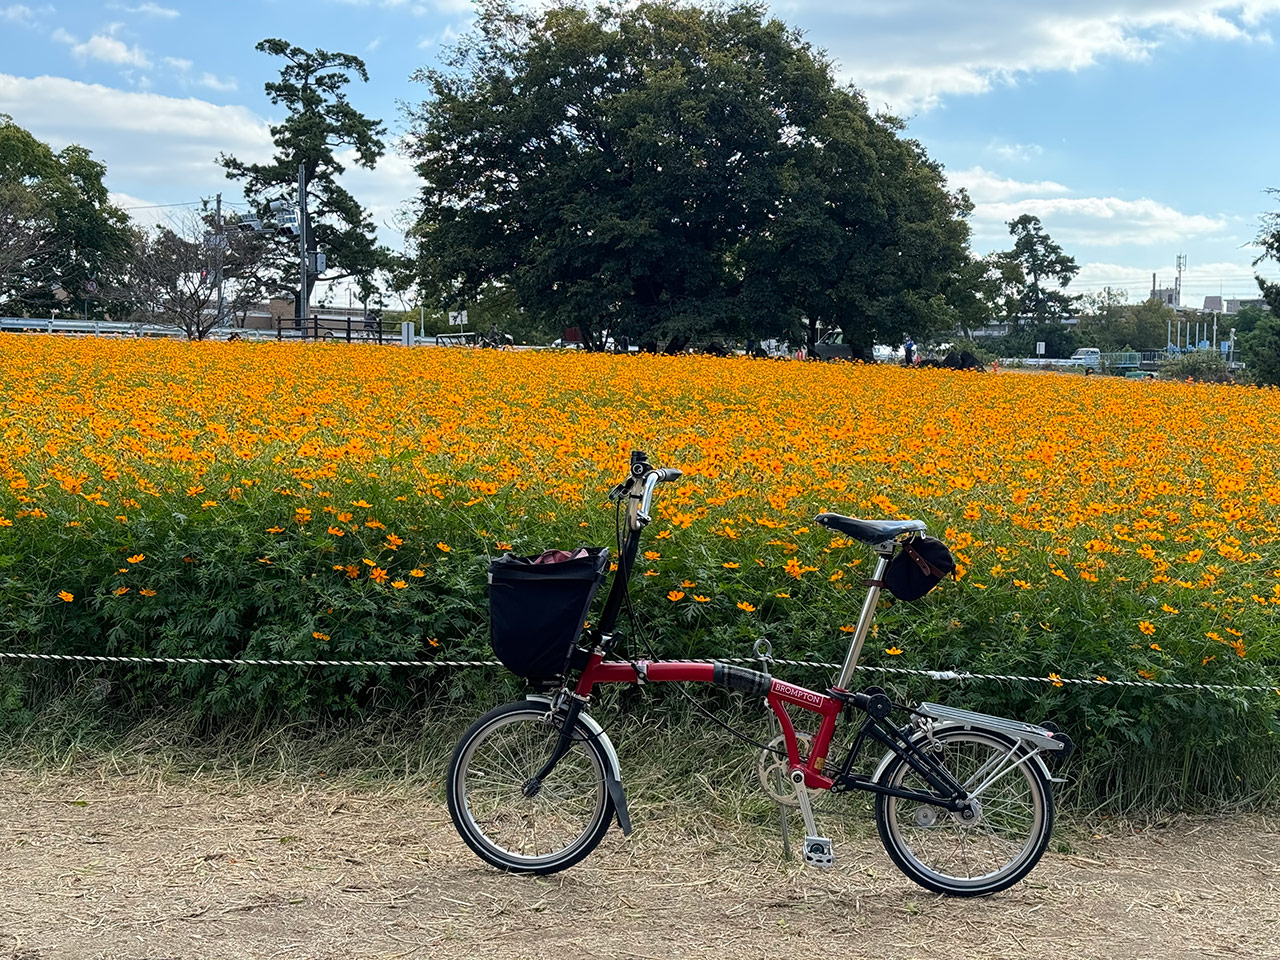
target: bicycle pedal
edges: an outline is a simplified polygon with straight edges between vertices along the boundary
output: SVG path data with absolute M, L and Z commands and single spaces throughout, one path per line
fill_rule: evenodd
M 813 836 L 805 836 L 803 859 L 806 864 L 812 866 L 826 868 L 834 867 L 835 863 L 832 841 L 828 838 Z

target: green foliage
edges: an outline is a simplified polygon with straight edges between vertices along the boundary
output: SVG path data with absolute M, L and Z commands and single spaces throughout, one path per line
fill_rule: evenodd
M 60 308 L 80 315 L 89 296 L 89 315 L 102 318 L 104 299 L 88 292 L 87 283 L 95 281 L 101 294 L 108 294 L 115 288 L 133 247 L 127 214 L 109 202 L 104 165 L 92 159 L 90 151 L 73 144 L 57 153 L 0 113 L 0 310 L 16 315 L 51 316 Z
M 336 540 L 323 535 L 323 516 L 299 523 L 298 499 L 264 484 L 249 486 L 238 500 L 205 511 L 178 490 L 125 526 L 64 499 L 39 520 L 28 518 L 0 530 L 0 648 L 51 653 L 265 659 L 488 659 L 485 569 L 495 530 L 508 530 L 517 553 L 612 539 L 612 514 L 602 511 L 573 512 L 532 492 L 466 507 L 451 494 L 423 499 L 407 484 L 383 474 L 380 484 L 343 484 L 343 501 L 358 500 L 407 542 L 389 550 L 387 530 L 367 526 Z M 1276 754 L 1271 705 L 1253 698 L 1162 690 L 973 682 L 962 685 L 877 676 L 899 699 L 925 698 L 1003 715 L 1057 721 L 1082 747 L 1070 773 L 1077 802 L 1118 807 L 1171 805 L 1264 791 L 1274 778 L 1262 758 Z M 660 577 L 637 575 L 631 589 L 645 634 L 636 638 L 623 623 L 623 650 L 629 656 L 712 657 L 748 655 L 755 638 L 768 637 L 779 657 L 840 662 L 861 594 L 855 582 L 867 559 L 859 546 L 830 550 L 827 536 L 795 535 L 792 556 L 811 571 L 794 577 L 782 571 L 776 530 L 744 528 L 734 541 L 681 534 L 645 545 L 661 552 Z M 1135 621 L 1161 616 L 1151 598 L 1094 590 L 1050 578 L 1044 586 L 1015 593 L 947 581 L 921 603 L 885 602 L 863 657 L 872 666 L 944 667 L 980 673 L 1126 678 L 1141 669 L 1162 680 L 1200 679 L 1182 667 L 1223 648 L 1195 634 L 1161 636 L 1161 650 L 1133 642 Z M 126 720 L 173 708 L 206 725 L 276 726 L 286 721 L 385 716 L 428 702 L 490 700 L 517 692 L 509 677 L 483 670 L 430 672 L 397 668 L 304 668 L 124 665 L 78 667 L 41 664 L 0 672 L 0 713 L 10 724 L 30 723 L 48 702 L 92 701 L 94 712 Z M 1223 656 L 1213 683 L 1257 683 L 1255 664 Z M 704 585 L 709 601 L 671 603 L 666 591 L 683 581 Z M 786 677 L 821 687 L 826 671 L 800 673 L 788 667 Z M 749 615 L 736 607 L 741 598 L 757 606 Z M 902 648 L 910 654 L 897 659 L 884 651 Z
M 371 170 L 385 151 L 383 123 L 366 117 L 349 102 L 344 89 L 353 75 L 366 82 L 369 76 L 360 57 L 321 50 L 309 51 L 275 38 L 258 43 L 256 50 L 284 60 L 279 80 L 264 84 L 270 103 L 287 111 L 286 120 L 270 129 L 277 152 L 269 163 L 247 163 L 225 154 L 218 157 L 229 178 L 243 182 L 246 198 L 263 218 L 269 217 L 268 203 L 282 198 L 296 199 L 299 163 L 305 166 L 309 215 L 306 245 L 310 254 L 324 248 L 328 266 L 323 276 L 309 273 L 303 298 L 298 297 L 299 272 L 297 238 L 278 237 L 270 257 L 274 289 L 293 294 L 298 310 L 317 282 L 352 278 L 366 300 L 377 290 L 377 274 L 395 269 L 391 252 L 376 243 L 375 227 L 368 213 L 335 179 L 346 170 L 336 151 L 351 150 L 358 165 Z
M 444 304 L 473 301 L 486 286 L 500 282 L 544 331 L 576 325 L 599 346 L 608 332 L 634 341 L 780 336 L 796 340 L 805 319 L 810 329 L 842 327 L 850 341 L 896 343 L 955 323 L 951 281 L 966 262 L 968 200 L 946 193 L 942 172 L 891 118 L 872 116 L 861 94 L 838 85 L 826 57 L 754 3 L 707 9 L 659 2 L 586 8 L 567 2 L 525 13 L 500 0 L 481 4 L 475 28 L 452 50 L 443 68 L 419 71 L 429 97 L 409 112 L 413 128 L 406 142 L 424 183 L 415 234 L 421 283 Z
M 1252 329 L 1239 339 L 1239 354 L 1246 363 L 1250 378 L 1253 382 L 1264 385 L 1280 386 L 1280 317 L 1273 313 L 1263 313 L 1254 321 Z
M 1160 375 L 1164 378 L 1212 383 L 1232 383 L 1234 379 L 1225 362 L 1220 355 L 1211 351 L 1196 351 L 1172 357 L 1163 361 L 1160 366 Z
M 1040 218 L 1029 214 L 1024 214 L 1008 223 L 1010 234 L 1016 239 L 1013 248 L 996 256 L 1004 289 L 1004 314 L 1011 320 L 1041 324 L 1069 316 L 1077 298 L 1063 292 L 1080 268 L 1043 229 Z
M 1004 357 L 1035 357 L 1037 342 L 1045 342 L 1045 357 L 1051 359 L 1069 358 L 1079 346 L 1094 345 L 1083 341 L 1074 329 L 1056 321 L 1042 324 L 1030 324 L 1014 327 L 1005 337 L 991 338 L 991 349 Z
M 1095 305 L 1095 309 L 1080 316 L 1076 329 L 1076 338 L 1081 346 L 1098 347 L 1103 353 L 1165 349 L 1169 341 L 1169 323 L 1178 323 L 1175 311 L 1160 301 L 1153 299 L 1137 305 L 1111 303 Z

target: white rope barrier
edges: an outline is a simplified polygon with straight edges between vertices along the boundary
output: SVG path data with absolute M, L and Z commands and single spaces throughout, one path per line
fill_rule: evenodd
M 442 668 L 481 668 L 502 667 L 501 662 L 494 660 L 321 660 L 175 657 L 51 654 L 0 651 L 0 660 L 141 664 L 290 667 L 407 668 L 427 669 Z M 1244 692 L 1280 694 L 1280 683 L 1247 685 L 1164 682 L 1145 680 L 1125 680 L 972 673 L 964 671 L 857 665 L 857 670 L 877 673 L 918 676 L 944 682 L 991 681 L 1080 686 L 1162 689 L 1222 693 Z M 838 669 L 842 664 L 827 662 L 766 657 L 725 657 L 717 660 L 728 663 L 766 663 L 775 665 L 827 669 Z M 707 659 L 692 661 L 709 663 L 718 661 Z

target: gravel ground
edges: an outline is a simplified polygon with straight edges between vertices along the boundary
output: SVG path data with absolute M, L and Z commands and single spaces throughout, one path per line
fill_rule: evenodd
M 0 770 L 0 960 L 92 960 L 447 957 L 538 958 L 795 958 L 830 952 L 851 958 L 1135 958 L 1280 957 L 1280 818 L 1255 814 L 1147 826 L 1060 826 L 1050 852 L 1026 881 L 991 899 L 955 900 L 930 895 L 898 874 L 864 823 L 838 838 L 836 869 L 820 872 L 783 861 L 767 829 L 687 815 L 678 823 L 634 800 L 635 835 L 625 840 L 615 830 L 584 864 L 550 878 L 513 877 L 485 867 L 457 840 L 439 798 L 286 780 L 258 785 L 137 775 L 53 778 Z

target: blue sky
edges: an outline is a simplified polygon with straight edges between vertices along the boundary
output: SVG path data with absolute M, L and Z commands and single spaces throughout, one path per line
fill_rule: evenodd
M 1110 284 L 1141 300 L 1154 272 L 1171 284 L 1176 254 L 1187 254 L 1183 302 L 1199 305 L 1204 295 L 1255 296 L 1251 244 L 1262 212 L 1280 207 L 1265 189 L 1280 186 L 1280 135 L 1273 90 L 1280 59 L 1280 0 L 1222 3 L 1211 0 L 849 0 L 843 3 L 787 0 L 772 10 L 829 52 L 842 77 L 863 88 L 871 102 L 907 118 L 908 130 L 975 200 L 973 248 L 981 254 L 1010 245 L 1004 221 L 1034 212 L 1083 269 L 1072 289 L 1088 293 Z M 271 59 L 252 49 L 265 36 L 356 54 L 367 60 L 372 81 L 350 88 L 355 105 L 402 132 L 398 103 L 422 95 L 408 77 L 468 27 L 471 7 L 465 0 L 277 0 L 196 4 L 182 0 L 0 1 L 0 110 L 56 147 L 80 142 L 108 164 L 108 186 L 139 219 L 163 219 L 182 207 L 139 208 L 193 201 L 222 190 L 228 200 L 240 198 L 212 161 L 220 149 L 254 160 L 270 154 L 267 124 L 276 118 L 261 88 L 273 75 Z M 385 239 L 396 242 L 398 212 L 415 191 L 412 169 L 392 150 L 375 172 L 351 171 L 346 184 L 374 213 Z M 1275 279 L 1280 269 L 1267 263 L 1261 271 Z

